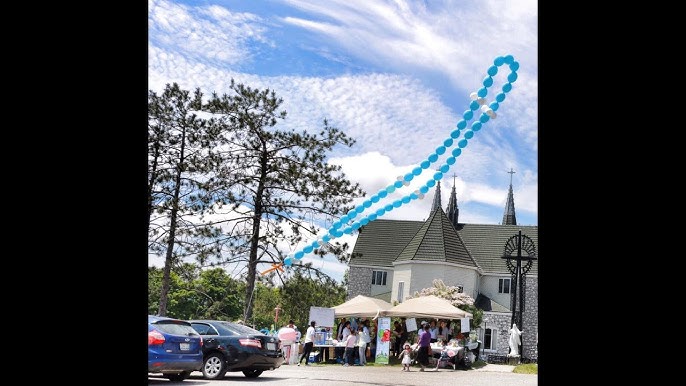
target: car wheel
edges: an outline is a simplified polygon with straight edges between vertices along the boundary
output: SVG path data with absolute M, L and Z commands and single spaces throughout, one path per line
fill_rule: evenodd
M 178 382 L 182 381 L 187 378 L 190 374 L 190 372 L 188 371 L 183 371 L 183 372 L 175 374 L 169 374 L 165 376 L 171 381 Z
M 212 353 L 204 359 L 202 371 L 204 378 L 209 379 L 219 379 L 223 378 L 227 370 L 226 363 L 222 354 L 220 353 Z
M 242 372 L 246 377 L 251 378 L 256 378 L 260 376 L 263 372 L 263 370 L 246 370 Z

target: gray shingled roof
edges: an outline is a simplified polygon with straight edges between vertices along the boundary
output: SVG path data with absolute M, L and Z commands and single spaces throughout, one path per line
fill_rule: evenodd
M 392 263 L 410 241 L 424 223 L 423 221 L 390 220 L 384 219 L 377 219 L 360 228 L 349 265 L 376 266 L 393 268 Z
M 504 259 L 500 258 L 504 253 L 504 248 L 507 241 L 510 237 L 517 235 L 519 230 L 533 241 L 534 245 L 538 247 L 538 226 L 482 224 L 459 224 L 458 231 L 472 256 L 483 270 L 484 273 L 509 273 Z M 537 275 L 538 262 L 535 259 L 531 268 L 527 275 Z
M 478 267 L 448 218 L 442 208 L 439 207 L 433 210 L 428 220 L 426 220 L 410 242 L 395 260 L 396 262 L 405 261 L 436 261 L 459 264 L 474 267 Z
M 458 224 L 458 233 L 447 231 L 453 227 L 441 209 L 442 217 L 435 210 L 427 221 L 390 220 L 380 219 L 370 222 L 360 229 L 350 262 L 350 266 L 364 266 L 393 267 L 393 261 L 426 260 L 444 261 L 474 266 L 472 258 L 484 273 L 509 274 L 503 255 L 505 244 L 510 237 L 517 235 L 520 230 L 538 246 L 538 226 L 483 224 Z M 537 275 L 538 264 L 535 259 L 528 275 Z

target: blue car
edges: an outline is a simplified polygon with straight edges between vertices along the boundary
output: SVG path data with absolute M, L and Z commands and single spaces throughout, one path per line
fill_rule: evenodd
M 194 371 L 200 371 L 203 366 L 203 342 L 201 337 L 188 322 L 172 318 L 148 315 L 148 373 L 161 373 L 171 381 L 181 381 L 185 379 Z

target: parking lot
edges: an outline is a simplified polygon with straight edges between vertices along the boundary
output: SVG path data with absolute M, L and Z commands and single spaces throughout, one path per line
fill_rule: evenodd
M 431 384 L 458 384 L 474 386 L 506 385 L 519 386 L 529 386 L 538 385 L 538 376 L 530 374 L 520 374 L 512 373 L 513 366 L 489 364 L 479 369 L 462 370 L 442 369 L 435 371 L 428 369 L 424 372 L 420 372 L 418 367 L 413 367 L 411 372 L 402 372 L 400 366 L 386 366 L 378 365 L 345 367 L 331 364 L 322 365 L 318 364 L 312 364 L 308 366 L 284 365 L 273 371 L 265 371 L 259 378 L 248 379 L 241 373 L 229 373 L 221 380 L 204 380 L 200 372 L 195 372 L 187 379 L 181 382 L 171 382 L 160 376 L 149 375 L 149 385 L 224 386 L 241 384 L 280 385 L 284 386 L 301 385 L 313 386 L 354 385 L 360 384 L 386 386 Z

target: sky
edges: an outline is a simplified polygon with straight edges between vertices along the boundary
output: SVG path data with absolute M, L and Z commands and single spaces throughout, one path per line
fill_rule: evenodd
M 329 154 L 329 162 L 340 165 L 348 179 L 359 184 L 368 196 L 352 203 L 356 206 L 416 168 L 448 139 L 472 101 L 470 95 L 483 87 L 483 81 L 496 58 L 511 54 L 519 65 L 517 76 L 494 118 L 483 124 L 440 180 L 442 209 L 446 209 L 451 189 L 455 185 L 460 223 L 501 224 L 511 180 L 518 225 L 538 225 L 538 0 L 434 1 L 382 0 L 232 0 L 186 1 L 148 0 L 148 89 L 160 93 L 166 85 L 176 82 L 185 90 L 201 89 L 204 95 L 230 93 L 230 79 L 254 88 L 275 90 L 288 117 L 276 128 L 314 131 L 322 128 L 324 119 L 356 140 L 355 146 L 336 148 Z M 378 218 L 424 221 L 429 215 L 436 189 L 434 185 L 425 195 L 389 212 Z M 424 184 L 448 158 L 460 139 L 409 185 L 387 196 L 395 201 Z M 340 282 L 347 267 L 331 258 L 305 254 L 300 261 L 309 262 Z M 511 72 L 507 65 L 501 66 L 485 99 L 491 103 Z M 357 236 L 354 231 L 334 240 L 354 245 Z M 297 247 L 284 246 L 292 254 L 317 238 L 313 237 Z M 149 256 L 149 265 L 164 266 L 161 257 Z

